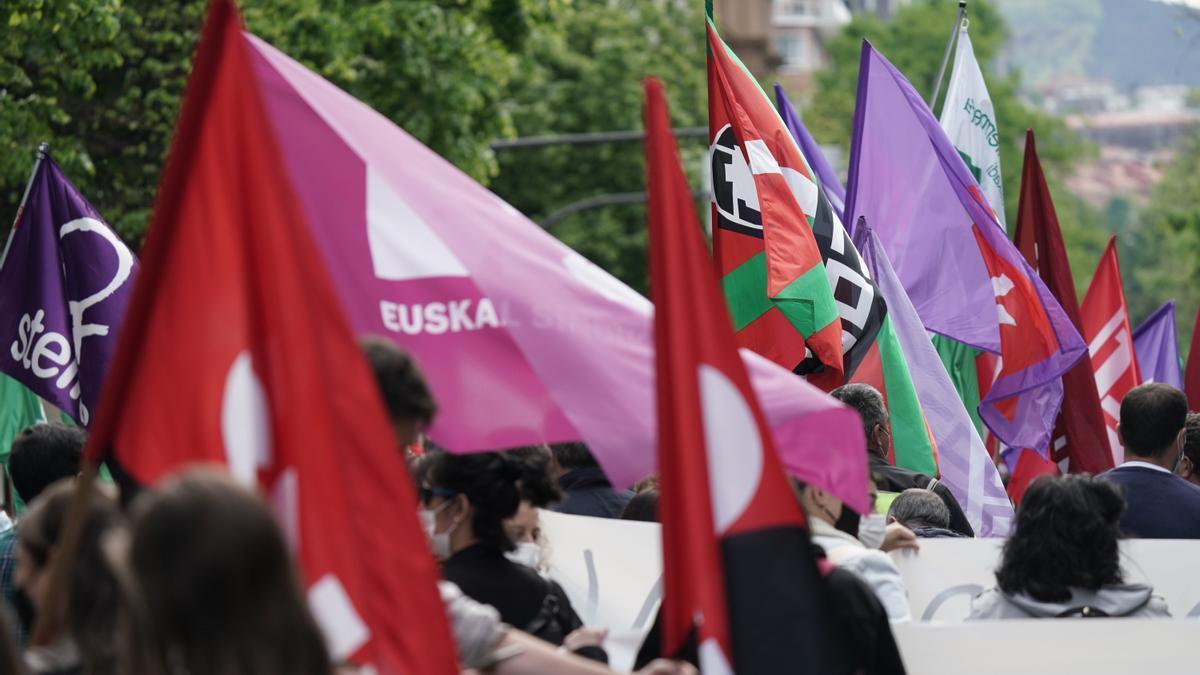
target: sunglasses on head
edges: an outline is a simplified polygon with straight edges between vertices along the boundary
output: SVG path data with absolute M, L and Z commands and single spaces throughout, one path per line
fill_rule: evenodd
M 434 497 L 450 498 L 456 496 L 458 492 L 450 489 L 435 487 L 422 486 L 419 490 L 419 496 L 422 503 L 427 505 L 432 501 Z

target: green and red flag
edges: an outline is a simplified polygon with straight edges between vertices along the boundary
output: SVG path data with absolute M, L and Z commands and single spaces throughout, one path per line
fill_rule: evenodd
M 817 203 L 819 190 L 785 126 L 761 88 L 718 36 L 710 20 L 708 27 L 709 115 L 713 188 L 712 212 L 714 254 L 739 346 L 747 347 L 807 378 L 813 385 L 829 390 L 845 382 L 843 324 L 819 246 L 801 201 Z
M 663 564 L 663 654 L 678 655 L 695 645 L 700 671 L 708 675 L 732 674 L 749 675 L 784 672 L 851 673 L 850 647 L 837 627 L 832 600 L 819 572 L 805 521 L 776 452 L 775 444 L 741 358 L 711 268 L 688 185 L 678 159 L 661 83 L 646 82 L 647 174 L 650 287 L 655 308 L 654 331 Z M 859 445 L 862 437 L 855 412 L 799 381 L 795 402 L 807 410 L 807 429 L 814 446 L 826 445 L 849 433 Z M 866 486 L 866 463 L 860 454 L 845 479 Z
M 917 393 L 906 356 L 898 341 L 890 316 L 885 316 L 877 336 L 851 381 L 872 385 L 882 393 L 888 412 L 891 444 L 888 460 L 897 466 L 934 476 L 939 476 L 936 441 L 928 424 Z

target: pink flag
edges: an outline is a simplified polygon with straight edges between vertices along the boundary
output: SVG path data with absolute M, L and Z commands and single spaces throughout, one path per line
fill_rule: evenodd
M 254 36 L 248 36 L 266 107 L 298 194 L 351 322 L 359 334 L 384 334 L 415 356 L 430 380 L 441 409 L 430 438 L 452 451 L 465 452 L 580 439 L 588 444 L 614 484 L 628 485 L 655 471 L 656 441 L 652 307 L 649 301 L 560 242 L 382 116 Z M 779 367 L 743 349 L 742 353 L 786 470 L 835 494 L 856 509 L 866 509 L 864 450 L 857 415 Z

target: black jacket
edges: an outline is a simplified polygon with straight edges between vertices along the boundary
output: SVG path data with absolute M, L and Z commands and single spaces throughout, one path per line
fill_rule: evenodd
M 1122 465 L 1103 474 L 1102 477 L 1120 485 L 1125 495 L 1126 508 L 1121 517 L 1120 524 L 1122 532 L 1127 536 L 1138 538 L 1177 539 L 1200 539 L 1200 488 L 1173 474 L 1148 468 Z
M 476 601 L 493 607 L 498 611 L 503 622 L 553 644 L 560 645 L 568 634 L 581 627 L 582 623 L 560 585 L 539 575 L 535 570 L 511 561 L 500 551 L 492 547 L 478 544 L 459 551 L 442 564 L 443 578 L 457 585 L 463 593 Z M 578 650 L 579 655 L 607 663 L 607 656 L 602 648 L 591 647 Z
M 933 479 L 928 475 L 892 465 L 884 458 L 869 452 L 869 468 L 880 480 L 876 480 L 876 488 L 891 492 L 900 492 L 912 488 L 926 488 Z M 956 499 L 946 486 L 939 482 L 932 491 L 941 498 L 950 511 L 950 529 L 968 537 L 974 537 L 975 533 Z
M 906 671 L 891 630 L 887 612 L 870 587 L 850 571 L 834 567 L 823 577 L 831 599 L 832 621 L 840 634 L 848 636 L 843 645 L 851 651 L 850 662 L 855 665 L 854 675 L 904 675 Z M 662 613 L 661 606 L 654 623 L 642 644 L 635 662 L 635 669 L 640 669 L 656 658 L 664 657 L 681 659 L 699 667 L 699 662 L 694 630 L 677 654 L 663 654 L 661 626 Z M 780 672 L 787 672 L 786 664 L 780 664 Z
M 564 494 L 564 498 L 553 510 L 567 514 L 607 518 L 619 518 L 623 510 L 633 496 L 632 490 L 615 490 L 601 469 L 597 467 L 585 467 L 568 470 L 559 480 L 559 486 Z

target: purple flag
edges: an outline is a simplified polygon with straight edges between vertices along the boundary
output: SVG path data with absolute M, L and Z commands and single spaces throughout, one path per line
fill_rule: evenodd
M 799 146 L 803 156 L 809 164 L 813 174 L 817 177 L 839 219 L 843 219 L 846 194 L 845 189 L 819 146 L 803 124 L 781 85 L 777 82 L 775 88 L 777 107 L 779 113 L 793 138 Z
M 1086 353 L 1086 344 L 1047 287 L 1005 235 L 984 200 L 978 185 L 923 100 L 896 68 L 864 40 L 862 52 L 846 206 L 847 221 L 857 228 L 860 220 L 870 226 L 890 259 L 924 326 L 934 332 L 1001 357 L 1002 368 L 980 406 L 980 416 L 996 436 L 1007 445 L 1047 450 L 1062 397 L 1060 376 Z
M 62 173 L 50 157 L 43 155 L 37 166 L 25 201 L 18 213 L 0 269 L 0 369 L 85 426 L 89 424 L 116 341 L 138 266 L 132 253 Z
M 1013 510 L 995 466 L 898 277 L 870 226 L 865 225 L 856 229 L 855 241 L 888 307 L 888 316 L 909 368 L 921 407 L 939 451 L 939 467 L 942 480 L 955 496 L 972 526 L 980 536 L 1007 536 L 1013 516 Z
M 1143 321 L 1133 332 L 1133 342 L 1143 382 L 1158 382 L 1170 385 L 1182 391 L 1184 387 L 1176 333 L 1175 310 L 1175 300 L 1169 300 Z

